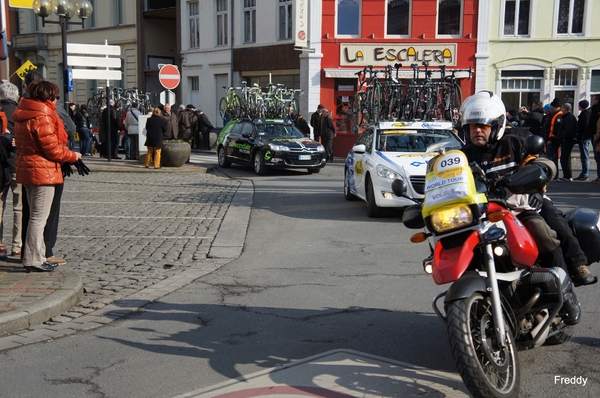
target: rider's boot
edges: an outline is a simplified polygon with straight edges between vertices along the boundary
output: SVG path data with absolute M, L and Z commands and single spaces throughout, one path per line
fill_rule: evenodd
M 571 278 L 575 287 L 587 285 L 595 284 L 598 280 L 589 270 L 587 265 L 580 265 L 570 270 Z
M 573 290 L 573 284 L 570 277 L 566 273 L 562 283 L 563 301 L 563 305 L 559 312 L 559 313 L 566 325 L 574 325 L 580 322 L 581 312 L 580 305 L 575 294 Z

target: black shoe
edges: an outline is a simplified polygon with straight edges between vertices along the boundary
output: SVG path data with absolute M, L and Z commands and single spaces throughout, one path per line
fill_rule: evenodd
M 563 306 L 559 312 L 565 324 L 570 325 L 575 325 L 580 322 L 581 311 L 580 306 L 574 291 L 569 291 L 571 292 L 565 294 Z
M 123 158 L 116 156 L 112 157 L 112 159 L 115 159 L 120 160 Z
M 44 262 L 44 263 L 38 266 L 24 266 L 25 269 L 27 273 L 34 272 L 51 272 L 54 270 L 54 266 L 53 266 L 48 263 Z

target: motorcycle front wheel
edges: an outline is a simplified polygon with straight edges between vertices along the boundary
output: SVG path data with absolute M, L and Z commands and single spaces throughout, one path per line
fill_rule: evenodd
M 492 308 L 490 298 L 479 293 L 474 293 L 469 298 L 451 302 L 446 306 L 447 320 L 447 329 L 452 352 L 464 383 L 474 397 L 514 397 L 518 395 L 520 381 L 519 366 L 516 346 L 511 332 L 505 324 L 507 346 L 503 348 L 498 346 L 492 314 Z

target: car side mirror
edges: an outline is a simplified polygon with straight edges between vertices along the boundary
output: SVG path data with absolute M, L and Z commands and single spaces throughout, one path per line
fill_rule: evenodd
M 366 146 L 363 144 L 359 144 L 352 147 L 352 151 L 356 153 L 360 153 L 362 154 L 366 152 Z

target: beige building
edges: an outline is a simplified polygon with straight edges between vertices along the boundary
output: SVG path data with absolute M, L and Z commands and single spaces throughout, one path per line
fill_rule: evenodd
M 591 94 L 600 93 L 600 25 L 597 20 L 600 15 L 600 2 L 589 0 L 493 0 L 479 3 L 478 38 L 476 77 L 476 90 L 489 90 L 499 94 L 509 108 L 516 109 L 540 99 L 545 105 L 557 97 L 563 102 L 572 102 L 576 111 L 578 102 L 583 99 L 590 100 Z

